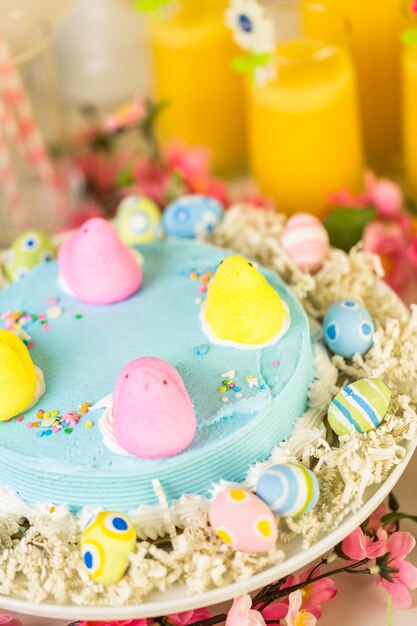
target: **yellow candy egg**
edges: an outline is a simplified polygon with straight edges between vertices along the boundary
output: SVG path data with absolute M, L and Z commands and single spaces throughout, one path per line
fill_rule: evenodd
M 89 523 L 83 532 L 81 538 L 81 553 L 84 565 L 91 579 L 105 585 L 115 583 L 122 579 L 129 565 L 129 554 L 134 551 L 136 543 L 136 533 L 134 525 L 126 515 L 112 511 L 104 511 L 96 515 Z
M 221 262 L 209 286 L 203 318 L 208 327 L 209 333 L 220 340 L 255 347 L 272 342 L 284 331 L 289 321 L 288 312 L 278 294 L 259 271 L 245 258 L 238 256 L 230 256 Z
M 32 361 L 28 350 L 20 338 L 12 332 L 0 329 L 0 422 L 10 419 L 27 409 L 34 402 L 37 385 L 37 377 L 35 367 Z

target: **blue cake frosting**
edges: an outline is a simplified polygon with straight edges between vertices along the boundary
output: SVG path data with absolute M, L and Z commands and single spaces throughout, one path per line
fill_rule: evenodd
M 212 483 L 222 480 L 242 481 L 250 464 L 267 458 L 273 446 L 290 433 L 295 420 L 305 409 L 308 387 L 314 375 L 312 350 L 307 318 L 301 306 L 285 283 L 275 273 L 261 270 L 268 281 L 288 305 L 291 319 L 290 329 L 275 345 L 255 350 L 244 350 L 210 344 L 201 327 L 199 316 L 202 298 L 200 277 L 215 269 L 220 261 L 231 253 L 226 250 L 197 242 L 169 241 L 137 247 L 144 258 L 144 279 L 140 291 L 128 300 L 109 306 L 90 306 L 63 292 L 58 285 L 58 265 L 54 262 L 39 266 L 23 279 L 0 292 L 0 315 L 8 311 L 27 312 L 33 320 L 27 330 L 32 337 L 31 355 L 35 364 L 43 370 L 47 393 L 20 419 L 0 423 L 0 483 L 10 488 L 31 505 L 44 502 L 67 505 L 75 511 L 85 506 L 130 511 L 142 504 L 157 504 L 151 479 L 159 478 L 169 502 L 186 493 L 207 495 Z M 98 423 L 101 411 L 89 412 L 73 426 L 54 433 L 51 429 L 29 427 L 36 422 L 39 409 L 49 412 L 56 410 L 61 416 L 76 410 L 86 401 L 93 404 L 112 392 L 119 372 L 128 362 L 141 356 L 158 356 L 176 367 L 183 379 L 194 406 L 197 420 L 197 435 L 189 448 L 177 456 L 159 460 L 146 460 L 114 454 L 104 444 Z M 59 298 L 62 315 L 45 323 L 42 318 L 52 298 Z M 223 374 L 234 370 L 234 388 L 224 391 Z M 250 385 L 247 376 L 257 380 L 258 385 Z M 85 427 L 87 420 L 92 422 L 92 428 Z

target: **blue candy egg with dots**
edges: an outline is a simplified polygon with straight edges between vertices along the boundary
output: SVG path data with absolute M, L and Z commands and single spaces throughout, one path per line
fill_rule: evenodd
M 271 509 L 276 514 L 285 517 L 295 517 L 308 512 L 316 505 L 319 497 L 319 485 L 316 477 L 314 473 L 303 465 L 299 463 L 290 463 L 276 464 L 267 469 L 258 481 L 256 485 L 256 493 Z
M 209 235 L 221 219 L 223 215 L 223 208 L 220 202 L 213 198 L 207 196 L 196 194 L 191 194 L 179 198 L 169 204 L 165 210 L 163 216 L 163 225 L 165 232 L 168 236 L 180 238 L 186 238 L 190 239 Z
M 365 308 L 355 301 L 350 299 L 337 302 L 330 307 L 325 316 L 323 322 L 323 327 L 324 339 L 328 347 L 333 353 L 338 354 L 346 358 L 351 358 L 357 353 L 361 355 L 365 355 L 372 346 L 375 329 L 375 325 L 373 319 Z

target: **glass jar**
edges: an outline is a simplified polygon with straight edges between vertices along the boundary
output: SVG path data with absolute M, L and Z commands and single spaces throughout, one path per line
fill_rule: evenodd
M 247 90 L 250 139 L 250 157 L 252 172 L 263 194 L 273 199 L 279 209 L 285 212 L 307 211 L 319 215 L 326 210 L 331 193 L 342 188 L 357 190 L 362 182 L 363 160 L 355 74 L 348 48 L 349 28 L 341 16 L 318 4 L 306 4 L 301 7 L 297 2 L 267 2 L 267 17 L 273 20 L 276 46 L 272 62 L 275 77 L 262 84 L 250 83 Z
M 226 175 L 239 171 L 245 162 L 244 86 L 242 77 L 231 68 L 231 62 L 239 53 L 225 24 L 224 12 L 227 5 L 226 0 L 180 0 L 171 6 L 166 15 L 152 17 L 150 28 L 150 40 L 154 71 L 154 94 L 157 100 L 166 101 L 167 107 L 160 115 L 158 131 L 163 142 L 178 137 L 190 145 L 203 145 L 211 150 L 215 171 Z
M 353 55 L 358 76 L 360 102 L 367 162 L 378 174 L 390 174 L 396 172 L 400 158 L 400 118 L 401 114 L 400 93 L 400 46 L 401 18 L 398 0 L 321 0 L 329 7 L 339 11 L 348 18 L 352 26 L 352 41 Z
M 402 48 L 402 97 L 403 101 L 402 106 L 402 134 L 403 142 L 405 175 L 407 188 L 413 200 L 417 203 L 417 40 L 416 43 L 403 43 Z M 411 12 L 408 1 L 403 7 L 403 15 L 408 29 L 417 31 L 417 15 Z
M 46 144 L 54 145 L 62 140 L 62 128 L 54 72 L 49 50 L 51 32 L 48 22 L 30 11 L 21 9 L 0 10 L 0 30 L 8 46 L 12 59 L 20 74 L 25 91 L 29 95 L 30 105 L 36 125 Z M 16 141 L 3 123 L 2 132 L 5 148 L 3 153 L 10 162 L 10 169 L 21 197 L 20 218 L 16 220 L 16 214 L 5 191 L 4 180 L 0 186 L 0 247 L 8 245 L 21 229 L 36 227 L 51 231 L 65 222 L 66 216 L 63 212 L 66 208 L 64 195 L 60 190 L 51 194 L 51 187 L 47 188 L 38 171 L 27 156 L 22 141 Z M 1 108 L 10 112 L 18 123 L 15 106 L 4 97 L 4 90 L 0 90 Z M 61 206 L 57 209 L 57 195 Z

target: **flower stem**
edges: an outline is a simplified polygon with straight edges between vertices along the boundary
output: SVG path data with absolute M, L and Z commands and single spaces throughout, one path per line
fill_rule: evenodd
M 387 611 L 387 626 L 392 626 L 392 596 L 390 595 L 388 596 Z

